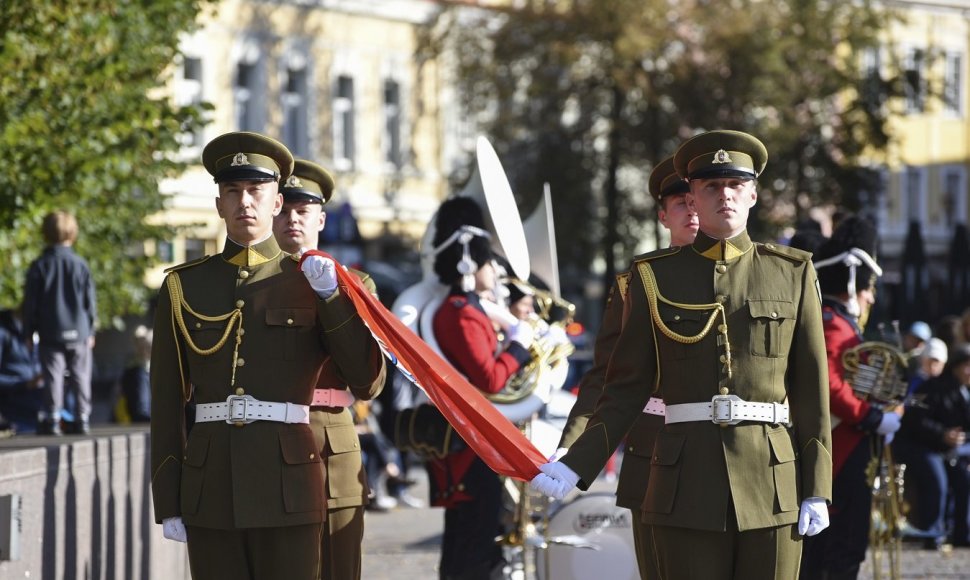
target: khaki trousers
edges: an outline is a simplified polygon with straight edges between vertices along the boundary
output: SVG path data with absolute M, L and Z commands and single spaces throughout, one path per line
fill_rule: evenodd
M 364 530 L 364 509 L 362 505 L 328 510 L 321 538 L 320 580 L 359 580 L 361 576 L 361 555 Z
M 319 572 L 319 559 L 321 523 L 280 527 L 227 530 L 187 526 L 189 563 L 193 580 L 317 580 Z

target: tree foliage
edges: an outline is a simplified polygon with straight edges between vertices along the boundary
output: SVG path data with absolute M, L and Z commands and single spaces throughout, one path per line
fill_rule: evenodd
M 5 169 L 0 174 L 0 254 L 6 267 L 0 269 L 0 305 L 13 306 L 20 300 L 26 267 L 43 249 L 40 226 L 44 214 L 59 208 L 76 214 L 81 230 L 75 250 L 88 260 L 96 281 L 102 325 L 119 315 L 144 311 L 147 295 L 142 279 L 151 259 L 140 252 L 143 240 L 172 238 L 172 228 L 147 224 L 146 218 L 164 208 L 159 182 L 183 169 L 177 157 L 180 136 L 200 124 L 203 106 L 178 106 L 157 90 L 164 85 L 177 56 L 180 34 L 191 29 L 206 0 L 96 0 L 29 2 L 16 0 L 0 6 L 0 70 L 0 155 Z
M 759 238 L 772 235 L 812 205 L 831 203 L 850 206 L 874 188 L 875 173 L 863 167 L 862 154 L 883 148 L 888 143 L 886 101 L 871 100 L 860 88 L 862 51 L 876 49 L 892 15 L 875 9 L 868 1 L 769 0 L 574 0 L 570 2 L 531 2 L 525 9 L 500 12 L 444 11 L 426 42 L 429 51 L 455 50 L 463 106 L 494 141 L 524 208 L 533 207 L 545 181 L 552 184 L 561 268 L 585 272 L 596 256 L 606 256 L 607 276 L 626 262 L 650 230 L 648 225 L 656 214 L 645 184 L 650 170 L 685 139 L 701 131 L 722 128 L 747 131 L 760 137 L 769 149 L 769 164 L 759 183 L 760 201 L 750 227 Z M 891 92 L 894 85 L 885 81 L 879 90 Z

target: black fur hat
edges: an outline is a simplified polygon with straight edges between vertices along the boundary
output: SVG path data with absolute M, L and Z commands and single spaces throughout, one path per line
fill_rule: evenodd
M 482 209 L 474 200 L 466 197 L 453 197 L 442 203 L 435 217 L 435 234 L 433 238 L 433 246 L 436 252 L 433 269 L 440 281 L 447 285 L 452 285 L 465 276 L 473 274 L 492 258 L 492 254 L 488 234 L 484 231 L 485 225 Z M 463 243 L 461 237 L 449 240 L 462 226 L 471 226 L 467 231 L 471 234 L 467 242 Z M 464 260 L 466 255 L 470 259 L 470 263 Z
M 833 232 L 832 236 L 818 247 L 813 259 L 816 266 L 820 288 L 823 294 L 838 295 L 850 291 L 850 280 L 853 262 L 858 262 L 855 266 L 855 292 L 869 289 L 874 285 L 876 276 L 882 274 L 863 259 L 852 259 L 852 249 L 860 250 L 870 257 L 874 264 L 876 253 L 876 228 L 872 222 L 859 216 L 850 216 L 843 220 Z

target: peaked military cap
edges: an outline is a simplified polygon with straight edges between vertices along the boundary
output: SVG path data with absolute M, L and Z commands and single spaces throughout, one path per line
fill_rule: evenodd
M 293 172 L 281 185 L 280 192 L 283 196 L 284 200 L 317 202 L 325 205 L 332 197 L 335 185 L 332 175 L 320 165 L 301 159 L 296 159 Z
M 203 164 L 216 183 L 239 180 L 267 180 L 282 181 L 289 177 L 293 170 L 294 160 L 292 155 L 282 143 L 261 134 L 250 132 L 231 132 L 219 136 L 208 143 L 202 153 Z
M 680 178 L 674 168 L 673 157 L 668 157 L 655 166 L 651 172 L 649 178 L 649 194 L 659 203 L 665 196 L 689 192 L 689 186 L 687 182 Z
M 695 136 L 681 145 L 674 157 L 674 165 L 679 177 L 688 180 L 702 178 L 733 177 L 756 178 L 760 175 L 767 163 L 767 150 L 761 141 L 749 134 L 730 130 L 714 130 Z

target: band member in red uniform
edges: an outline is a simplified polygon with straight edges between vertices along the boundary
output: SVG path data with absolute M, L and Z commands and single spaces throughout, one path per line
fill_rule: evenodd
M 481 208 L 472 199 L 457 197 L 444 202 L 436 216 L 434 244 L 435 254 L 434 270 L 441 282 L 451 287 L 449 294 L 435 314 L 432 325 L 435 339 L 445 358 L 475 386 L 486 393 L 495 393 L 501 390 L 511 376 L 530 360 L 529 348 L 533 340 L 532 327 L 521 322 L 509 329 L 510 345 L 497 355 L 497 337 L 492 325 L 481 306 L 478 293 L 492 290 L 496 283 L 496 275 Z M 495 540 L 502 532 L 500 523 L 502 490 L 500 478 L 468 447 L 428 462 L 432 505 L 446 508 L 439 577 L 443 580 L 485 580 L 500 576 L 504 565 L 501 548 Z
M 863 341 L 862 331 L 874 300 L 874 283 L 881 271 L 873 258 L 876 236 L 874 225 L 854 215 L 842 222 L 829 240 L 821 245 L 814 259 L 823 300 L 823 323 L 829 371 L 833 464 L 833 501 L 830 507 L 830 527 L 815 537 L 805 537 L 801 571 L 801 579 L 855 579 L 866 555 L 871 514 L 872 482 L 865 472 L 875 449 L 882 448 L 884 436 L 894 434 L 900 427 L 900 415 L 886 412 L 857 397 L 844 375 L 843 354 Z

